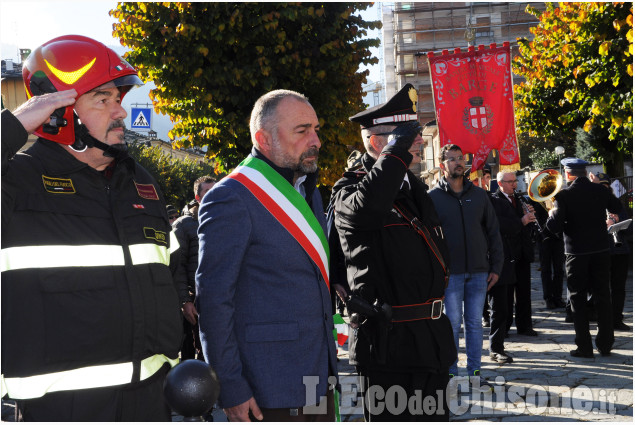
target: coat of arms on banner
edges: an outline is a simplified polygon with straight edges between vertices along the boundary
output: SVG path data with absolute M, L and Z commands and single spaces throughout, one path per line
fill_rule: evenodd
M 463 123 L 466 129 L 472 134 L 476 134 L 479 132 L 486 134 L 491 131 L 493 124 L 493 114 L 489 105 L 483 103 L 483 97 L 477 96 L 469 99 L 468 100 L 471 106 L 464 108 L 463 119 Z

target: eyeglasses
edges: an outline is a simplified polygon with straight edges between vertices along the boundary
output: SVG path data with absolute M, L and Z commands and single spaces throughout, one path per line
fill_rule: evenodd
M 502 183 L 512 183 L 510 184 L 518 183 L 518 180 L 501 180 Z
M 465 162 L 465 158 L 462 156 L 458 157 L 452 157 L 446 158 L 445 162 L 451 163 L 456 162 Z
M 176 219 L 180 216 L 177 215 L 173 215 L 175 216 L 169 216 L 169 219 Z

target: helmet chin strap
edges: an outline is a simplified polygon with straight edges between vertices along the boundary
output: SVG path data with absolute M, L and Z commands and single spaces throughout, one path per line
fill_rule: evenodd
M 89 148 L 97 148 L 103 151 L 103 155 L 107 157 L 111 157 L 117 160 L 121 160 L 128 156 L 127 153 L 128 148 L 126 143 L 109 145 L 100 141 L 92 136 L 87 128 L 79 119 L 78 115 L 74 111 L 74 119 L 75 141 L 70 147 L 72 149 L 77 152 L 83 152 Z

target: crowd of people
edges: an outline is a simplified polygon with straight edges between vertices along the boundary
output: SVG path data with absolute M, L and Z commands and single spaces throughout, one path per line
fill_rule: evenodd
M 334 421 L 337 409 L 338 372 L 333 317 L 335 295 L 345 304 L 350 324 L 349 352 L 360 378 L 365 420 L 449 421 L 448 394 L 458 375 L 459 333 L 464 326 L 468 376 L 476 389 L 492 390 L 480 373 L 484 323 L 489 325 L 489 358 L 504 365 L 514 360 L 503 344 L 514 322 L 519 335 L 539 337 L 532 321 L 529 268 L 538 242 L 546 307 L 562 308 L 564 269 L 576 339 L 572 357 L 594 357 L 588 315 L 589 295 L 599 322 L 595 346 L 601 355 L 610 355 L 616 329 L 629 329 L 623 322 L 624 288 L 630 262 L 629 242 L 615 243 L 606 229 L 626 220 L 626 211 L 608 187 L 607 175 L 586 175 L 584 160 L 564 159 L 566 187 L 555 196 L 555 207 L 548 213 L 516 193 L 516 172 L 502 171 L 497 174 L 498 191 L 490 193 L 488 173 L 478 183 L 468 180 L 464 152 L 456 143 L 443 146 L 438 156 L 442 177 L 431 189 L 408 169 L 414 160 L 420 160 L 422 126 L 417 122 L 417 90 L 409 83 L 385 103 L 358 113 L 349 119 L 358 125 L 365 152 L 350 155 L 346 172 L 333 188 L 327 217 L 317 185 L 320 144 L 318 116 L 307 97 L 292 90 L 275 90 L 261 96 L 254 104 L 249 125 L 253 149 L 225 179 L 203 176 L 194 182 L 194 198 L 180 213 L 166 202 L 155 179 L 128 155 L 123 140 L 123 96 L 140 81 L 135 70 L 107 47 L 86 37 L 66 36 L 49 41 L 33 52 L 23 67 L 29 100 L 13 112 L 2 110 L 2 393 L 15 400 L 24 421 L 170 421 L 170 409 L 163 397 L 164 376 L 179 359 L 204 359 L 217 373 L 221 388 L 218 403 L 230 421 Z M 437 407 L 421 411 L 382 409 L 371 400 L 379 387 L 387 395 L 396 385 L 405 395 L 435 399 Z M 39 137 L 33 147 L 19 153 L 31 132 Z

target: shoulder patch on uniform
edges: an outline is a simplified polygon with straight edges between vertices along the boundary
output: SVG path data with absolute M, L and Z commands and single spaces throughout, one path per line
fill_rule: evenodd
M 143 228 L 145 238 L 150 239 L 163 244 L 167 245 L 167 234 L 166 232 L 147 227 Z
M 151 184 L 141 184 L 134 182 L 139 196 L 145 199 L 155 200 L 159 200 L 159 197 L 155 187 Z
M 54 178 L 42 175 L 42 179 L 45 190 L 50 193 L 71 194 L 76 193 L 73 183 L 71 179 L 58 178 Z

